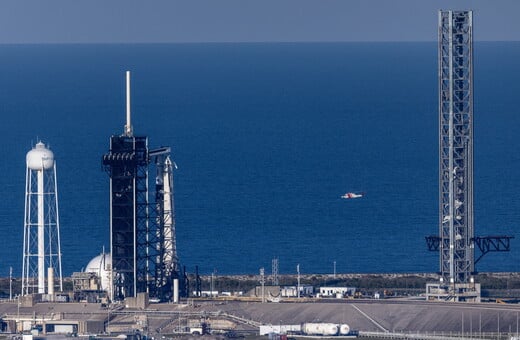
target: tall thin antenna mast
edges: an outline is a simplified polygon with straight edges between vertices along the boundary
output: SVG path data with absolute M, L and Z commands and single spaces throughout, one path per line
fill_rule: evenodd
M 133 129 L 131 123 L 131 115 L 130 94 L 130 71 L 126 71 L 126 124 L 124 130 L 124 135 L 130 137 L 133 135 Z

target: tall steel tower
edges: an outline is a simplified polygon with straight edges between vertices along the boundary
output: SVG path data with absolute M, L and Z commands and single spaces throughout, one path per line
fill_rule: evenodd
M 427 284 L 427 297 L 433 299 L 442 299 L 456 301 L 478 301 L 480 297 L 480 285 L 474 282 L 475 265 L 487 252 L 500 252 L 509 251 L 511 236 L 474 236 L 473 183 L 473 41 L 472 37 L 473 19 L 472 11 L 440 11 L 438 32 L 439 120 L 439 235 L 425 237 L 430 251 L 440 251 L 440 284 Z M 475 261 L 475 244 L 481 252 Z
M 279 266 L 279 259 L 277 258 L 273 258 L 272 261 L 272 278 L 271 276 L 272 281 L 272 285 L 276 286 L 277 285 L 279 284 L 278 270 Z
M 440 250 L 440 273 L 443 280 L 453 285 L 469 283 L 474 269 L 474 258 L 473 183 L 473 64 L 472 11 L 439 11 L 439 18 L 439 134 L 439 233 L 441 239 Z
M 127 297 L 135 297 L 139 293 L 148 293 L 150 297 L 177 302 L 179 293 L 179 267 L 176 249 L 173 195 L 173 171 L 176 164 L 170 160 L 170 147 L 165 147 L 149 150 L 147 137 L 134 136 L 131 123 L 130 102 L 130 72 L 126 72 L 127 103 L 126 124 L 122 135 L 110 137 L 110 151 L 103 156 L 102 164 L 110 177 L 110 234 L 112 265 L 112 289 L 109 295 L 115 299 L 123 299 Z M 154 207 L 149 203 L 149 167 L 153 162 L 156 167 Z
M 147 291 L 148 275 L 148 227 L 148 140 L 146 136 L 134 136 L 131 123 L 130 102 L 130 72 L 126 72 L 127 83 L 126 122 L 123 135 L 110 137 L 110 151 L 103 156 L 103 164 L 110 177 L 110 235 L 113 283 L 110 295 L 115 299 L 122 299 L 126 297 L 135 297 L 138 293 Z
M 56 287 L 61 291 L 63 290 L 60 241 L 56 168 L 53 152 L 40 142 L 26 154 L 26 182 L 23 255 L 22 276 L 22 296 L 33 293 L 48 294 L 52 297 Z

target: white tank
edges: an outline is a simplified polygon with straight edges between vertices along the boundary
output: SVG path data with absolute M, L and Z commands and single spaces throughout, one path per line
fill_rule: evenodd
M 345 324 L 341 324 L 340 327 L 340 335 L 348 335 L 350 333 L 350 329 L 349 325 Z
M 103 253 L 93 258 L 88 264 L 85 269 L 85 272 L 94 273 L 101 279 L 101 290 L 110 290 L 111 280 L 111 258 L 110 254 L 104 253 Z
M 54 156 L 53 152 L 46 148 L 42 142 L 38 142 L 34 148 L 27 153 L 26 158 L 27 167 L 32 170 L 38 170 L 49 169 L 53 168 L 54 164 Z
M 302 327 L 302 330 L 304 334 L 309 335 L 337 335 L 339 331 L 339 327 L 338 324 L 330 323 L 304 323 Z

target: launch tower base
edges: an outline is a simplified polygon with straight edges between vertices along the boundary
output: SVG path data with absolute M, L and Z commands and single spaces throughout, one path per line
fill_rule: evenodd
M 430 283 L 426 284 L 426 297 L 427 301 L 433 301 L 437 300 L 440 301 L 463 302 L 481 302 L 481 288 L 480 283 L 476 283 L 466 283 L 465 284 L 459 283 L 455 285 L 451 284 L 451 285 L 443 283 Z

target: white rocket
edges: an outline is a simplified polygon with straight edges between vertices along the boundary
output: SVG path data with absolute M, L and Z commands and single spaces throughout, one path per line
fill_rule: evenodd
M 164 196 L 163 202 L 164 224 L 164 255 L 162 261 L 166 268 L 173 268 L 174 254 L 174 242 L 173 217 L 173 207 L 172 203 L 173 185 L 173 174 L 172 163 L 169 156 L 167 156 L 164 163 L 163 174 L 163 184 Z

